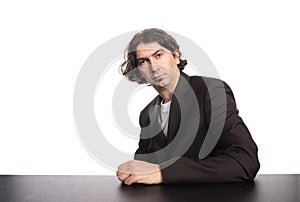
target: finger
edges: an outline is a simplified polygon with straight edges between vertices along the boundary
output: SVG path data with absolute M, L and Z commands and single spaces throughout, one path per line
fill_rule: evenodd
M 126 179 L 130 176 L 130 174 L 124 173 L 119 173 L 118 176 L 119 180 L 124 181 Z
M 129 162 L 125 163 L 119 166 L 118 168 L 118 172 L 120 172 L 130 174 L 132 173 L 132 168 L 131 163 L 127 163 Z
M 131 175 L 127 178 L 124 180 L 124 182 L 126 185 L 130 185 L 134 183 L 137 183 L 138 181 L 139 176 L 134 174 Z

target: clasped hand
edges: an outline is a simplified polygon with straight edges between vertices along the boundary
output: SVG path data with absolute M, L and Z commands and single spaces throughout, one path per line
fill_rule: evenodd
M 132 160 L 127 162 L 120 165 L 117 172 L 118 179 L 128 185 L 130 185 L 133 183 L 154 184 L 158 184 L 162 182 L 162 175 L 159 164 L 154 164 L 143 161 L 136 160 Z

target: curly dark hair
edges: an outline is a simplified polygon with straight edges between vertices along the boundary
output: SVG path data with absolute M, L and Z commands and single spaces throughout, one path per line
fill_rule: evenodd
M 139 44 L 142 43 L 147 43 L 156 42 L 158 43 L 165 48 L 172 52 L 172 53 L 175 58 L 176 51 L 179 55 L 180 59 L 180 63 L 177 65 L 180 71 L 182 71 L 186 65 L 187 61 L 181 58 L 181 53 L 179 50 L 179 46 L 174 38 L 163 30 L 155 28 L 150 28 L 152 29 L 144 29 L 143 31 L 136 34 L 134 36 L 127 46 L 124 53 L 124 57 L 125 61 L 120 65 L 120 68 L 122 73 L 128 80 L 139 83 L 140 84 L 144 84 L 148 83 L 140 73 L 137 67 L 136 53 L 136 49 Z

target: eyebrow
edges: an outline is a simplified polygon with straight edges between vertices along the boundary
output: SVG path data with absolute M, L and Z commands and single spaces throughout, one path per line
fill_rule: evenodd
M 150 55 L 152 56 L 156 55 L 158 52 L 163 51 L 165 51 L 163 49 L 159 49 L 157 50 L 153 53 Z M 147 57 L 140 57 L 142 58 L 138 58 L 135 60 L 139 61 L 140 60 L 147 59 Z

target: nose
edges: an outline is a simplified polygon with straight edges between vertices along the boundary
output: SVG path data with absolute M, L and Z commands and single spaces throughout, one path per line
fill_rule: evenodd
M 156 59 L 150 59 L 149 63 L 150 61 L 150 68 L 151 72 L 155 72 L 159 70 L 160 69 L 159 64 L 154 60 Z

